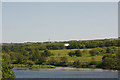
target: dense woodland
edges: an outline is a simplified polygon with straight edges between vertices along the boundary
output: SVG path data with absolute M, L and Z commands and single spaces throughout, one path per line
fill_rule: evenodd
M 120 70 L 120 55 L 119 51 L 120 41 L 119 39 L 106 39 L 102 40 L 95 40 L 77 41 L 73 41 L 55 42 L 38 42 L 32 43 L 34 42 L 20 43 L 3 43 L 2 46 L 2 51 L 3 59 L 2 57 L 3 65 L 2 69 L 4 75 L 2 76 L 4 77 L 7 75 L 11 76 L 9 77 L 14 77 L 14 75 L 11 69 L 15 66 L 13 65 L 21 65 L 21 67 L 27 67 L 31 68 L 36 66 L 39 65 L 39 67 L 45 66 L 48 68 L 63 67 L 67 67 L 86 68 L 98 68 L 109 69 Z M 7 70 L 11 71 L 6 74 L 4 74 Z M 65 46 L 65 42 L 69 44 L 69 46 Z

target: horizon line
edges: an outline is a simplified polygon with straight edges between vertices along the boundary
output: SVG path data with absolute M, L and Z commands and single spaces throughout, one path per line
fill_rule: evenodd
M 50 40 L 43 41 L 29 41 L 17 42 L 1 42 L 4 43 L 38 43 L 39 42 L 39 43 L 52 42 L 58 42 L 71 41 L 84 41 L 95 40 L 99 40 L 112 39 L 119 39 L 120 37 L 115 37 L 113 38 L 102 38 L 90 39 L 76 39 L 64 40 L 54 40 L 48 41 Z M 1 44 L 1 43 L 0 42 L 0 44 Z

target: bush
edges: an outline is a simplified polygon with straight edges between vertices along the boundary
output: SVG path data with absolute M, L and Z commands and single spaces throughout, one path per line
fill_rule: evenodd
M 89 68 L 96 68 L 96 65 L 90 65 Z
M 92 55 L 90 56 L 95 56 L 97 53 L 98 52 L 94 49 L 93 49 L 88 52 Z
M 73 64 L 73 67 L 79 68 L 82 67 L 79 60 L 77 62 L 76 60 Z
M 55 65 L 55 66 L 59 64 L 60 62 L 59 58 L 51 57 L 51 59 L 50 57 L 46 63 L 49 65 Z
M 109 69 L 117 69 L 118 67 L 118 60 L 115 56 L 111 57 L 112 56 L 108 57 L 104 57 L 102 61 L 102 68 Z
M 91 65 L 96 65 L 96 61 L 92 61 L 88 64 Z
M 45 63 L 46 61 L 46 57 L 39 57 L 35 62 L 35 64 L 40 64 L 38 65 Z
M 35 62 L 28 60 L 26 64 L 27 64 L 27 67 L 31 67 L 35 64 L 33 63 Z
M 80 50 L 76 50 L 75 53 L 75 54 L 77 57 L 81 57 L 82 56 L 82 52 Z
M 43 57 L 48 57 L 52 55 L 53 55 L 50 51 L 46 49 L 45 51 L 44 49 L 44 52 L 42 54 Z
M 68 61 L 66 57 L 61 57 L 60 60 L 61 60 L 60 65 L 65 67 L 66 66 L 67 66 Z
M 82 56 L 82 52 L 79 50 L 75 50 L 77 51 L 72 51 L 67 54 L 72 57 L 73 56 L 81 57 Z
M 112 53 L 113 54 L 118 51 L 116 47 L 114 46 L 110 47 L 107 47 L 106 49 L 106 53 Z
M 73 51 L 69 52 L 68 55 L 72 57 L 73 56 L 75 56 L 75 52 Z

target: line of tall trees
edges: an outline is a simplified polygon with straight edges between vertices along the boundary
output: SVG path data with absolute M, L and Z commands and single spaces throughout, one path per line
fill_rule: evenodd
M 103 47 L 116 46 L 120 46 L 120 40 L 117 39 L 113 40 L 109 39 L 106 39 L 102 40 L 93 40 L 79 41 L 69 41 L 67 42 L 71 45 L 66 48 L 68 49 L 81 49 L 90 48 Z
M 54 50 L 67 49 L 81 49 L 90 48 L 103 47 L 118 46 L 120 46 L 120 40 L 116 39 L 111 39 L 113 40 L 109 39 L 105 39 L 103 40 L 90 40 L 86 41 L 88 40 L 84 41 L 70 41 L 60 42 L 48 43 L 44 42 L 44 43 L 39 42 L 33 43 L 3 43 L 2 47 L 2 51 L 5 52 L 11 52 L 9 51 L 16 52 L 22 52 L 23 50 L 26 51 L 31 51 L 33 49 L 46 50 L 46 49 L 50 50 Z M 69 46 L 65 47 L 64 43 L 65 45 L 65 43 L 69 43 Z

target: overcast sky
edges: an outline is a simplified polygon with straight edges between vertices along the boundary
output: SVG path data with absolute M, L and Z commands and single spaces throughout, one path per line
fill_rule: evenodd
M 9 42 L 29 42 L 34 41 L 32 42 L 41 41 L 46 41 L 50 38 L 52 41 L 71 40 L 78 40 L 91 39 L 110 38 L 114 38 L 118 37 L 118 10 L 117 1 L 116 3 L 110 2 L 96 2 L 98 3 L 92 2 L 70 2 L 72 3 L 67 2 L 59 3 L 61 2 L 56 3 L 58 2 L 42 3 L 44 2 L 35 3 L 31 2 L 32 3 L 27 2 L 15 3 L 10 2 L 12 3 L 4 3 L 2 4 L 3 14 L 2 18 L 3 24 L 3 30 L 2 28 L 3 34 L 3 39 L 2 39 L 4 43 Z

